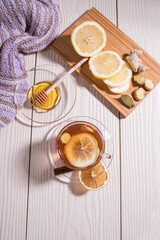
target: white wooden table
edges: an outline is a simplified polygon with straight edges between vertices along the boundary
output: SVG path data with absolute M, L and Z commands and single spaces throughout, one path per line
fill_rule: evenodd
M 48 160 L 45 137 L 53 125 L 41 128 L 34 128 L 26 126 L 15 120 L 0 132 L 0 240 L 7 240 L 83 240 L 107 240 L 160 240 L 160 234 L 160 83 L 152 92 L 126 119 L 120 119 L 120 114 L 100 95 L 86 82 L 76 74 L 76 77 L 81 84 L 77 83 L 78 95 L 75 107 L 68 117 L 79 115 L 86 115 L 94 117 L 107 125 L 114 139 L 114 158 L 109 170 L 111 177 L 110 181 L 104 189 L 96 192 L 88 192 L 84 194 L 78 195 L 74 186 L 67 185 L 55 180 L 53 172 Z M 62 18 L 61 33 L 84 12 L 92 7 L 96 8 L 157 60 L 160 62 L 160 0 L 154 0 L 77 0 L 62 0 L 61 5 Z M 40 53 L 31 55 L 26 57 L 27 70 L 35 65 L 50 63 L 57 61 L 65 67 L 64 62 L 48 49 Z

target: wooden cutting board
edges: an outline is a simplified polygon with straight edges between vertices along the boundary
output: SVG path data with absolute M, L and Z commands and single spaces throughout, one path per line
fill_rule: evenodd
M 103 50 L 109 50 L 117 52 L 123 59 L 125 54 L 129 54 L 130 50 L 135 49 L 141 49 L 143 53 L 140 57 L 144 65 L 148 66 L 149 68 L 143 75 L 153 80 L 155 87 L 159 83 L 160 79 L 160 65 L 148 54 L 132 40 L 125 34 L 113 24 L 104 16 L 94 8 L 92 8 L 83 15 L 55 40 L 51 46 L 51 49 L 55 51 L 65 61 L 71 66 L 72 66 L 83 58 L 77 54 L 74 49 L 71 43 L 71 34 L 74 28 L 80 24 L 85 21 L 95 21 L 101 25 L 105 30 L 107 37 L 107 44 Z M 88 61 L 81 66 L 81 68 L 77 69 L 77 72 L 86 80 L 102 95 L 125 117 L 129 116 L 128 115 L 141 101 L 135 101 L 135 107 L 131 109 L 129 109 L 123 105 L 120 99 L 121 94 L 114 94 L 110 93 L 106 85 L 103 81 L 98 79 L 93 76 L 88 66 Z M 131 85 L 129 89 L 126 93 L 132 94 L 134 90 L 138 88 L 131 80 Z M 147 96 L 149 92 L 146 92 L 146 96 Z

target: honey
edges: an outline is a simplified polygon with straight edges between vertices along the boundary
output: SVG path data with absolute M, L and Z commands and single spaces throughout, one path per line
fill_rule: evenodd
M 38 83 L 33 86 L 32 87 L 29 91 L 29 92 L 28 96 L 34 108 L 37 112 L 46 112 L 51 110 L 56 107 L 59 102 L 60 102 L 61 96 L 60 88 L 58 87 L 54 88 L 48 95 L 48 98 L 46 102 L 38 106 L 37 106 L 35 102 L 35 98 L 41 91 L 45 91 L 50 87 L 51 87 L 53 83 L 49 81 L 46 81 Z

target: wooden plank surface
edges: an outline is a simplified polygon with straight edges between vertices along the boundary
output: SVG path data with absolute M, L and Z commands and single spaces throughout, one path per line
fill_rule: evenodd
M 27 206 L 28 188 L 28 169 L 29 163 L 30 145 L 31 127 L 25 127 L 20 121 L 14 120 L 13 122 L 3 129 L 1 130 L 0 135 L 0 240 L 9 240 L 13 239 L 20 240 L 25 239 L 26 229 Z M 33 67 L 35 63 L 35 55 L 33 54 L 26 57 L 26 63 L 29 68 Z M 30 111 L 27 112 L 30 114 Z
M 121 162 L 122 184 L 122 239 L 125 240 L 152 240 L 150 239 L 159 240 L 160 238 L 160 231 L 159 227 L 160 219 L 160 198 L 159 177 L 160 163 L 159 159 L 160 153 L 159 143 L 160 129 L 159 125 L 160 119 L 160 86 L 157 86 L 152 92 L 130 116 L 124 120 L 121 120 Z M 155 0 L 151 1 L 133 1 L 121 0 L 118 5 L 119 27 L 123 31 L 139 44 L 159 62 L 160 62 L 160 48 L 158 39 L 160 39 L 159 20 L 160 2 Z
M 68 117 L 79 115 L 87 115 L 98 119 L 107 125 L 113 137 L 115 146 L 114 159 L 109 169 L 111 176 L 108 186 L 97 192 L 86 192 L 80 188 L 80 185 L 74 184 L 69 185 L 55 180 L 52 169 L 49 163 L 47 154 L 48 146 L 47 137 L 49 132 L 55 124 L 44 127 L 34 128 L 27 126 L 16 120 L 0 132 L 0 148 L 1 152 L 0 163 L 0 240 L 30 240 L 35 239 L 44 240 L 83 239 L 104 240 L 108 239 L 115 240 L 160 240 L 160 190 L 159 186 L 160 178 L 159 172 L 160 166 L 159 158 L 160 154 L 160 129 L 159 125 L 160 119 L 160 86 L 156 87 L 142 103 L 125 119 L 119 119 L 119 113 L 101 94 L 76 73 L 75 74 L 78 92 L 76 106 L 73 111 Z M 61 5 L 62 18 L 61 33 L 74 21 L 87 10 L 93 7 L 97 9 L 115 24 L 118 22 L 119 28 L 159 62 L 160 50 L 159 42 L 160 36 L 159 26 L 160 16 L 160 2 L 156 0 L 137 1 L 118 0 L 102 0 L 98 1 L 92 0 L 79 1 L 75 0 L 62 0 Z M 67 69 L 67 65 L 50 50 L 46 49 L 37 55 L 37 65 L 58 62 Z M 26 56 L 26 66 L 28 70 L 35 65 L 35 55 Z M 31 81 L 35 80 L 33 75 Z M 31 114 L 29 108 L 27 113 Z
M 106 45 L 103 50 L 107 50 L 114 51 L 118 53 L 122 59 L 124 59 L 124 55 L 128 54 L 133 49 L 142 49 L 143 54 L 141 58 L 144 64 L 150 68 L 144 75 L 148 78 L 152 79 L 155 85 L 159 84 L 160 78 L 159 80 L 160 70 L 160 65 L 146 52 L 119 29 L 113 24 L 104 16 L 98 11 L 94 8 L 92 8 L 83 15 L 64 32 L 55 40 L 51 46 L 52 51 L 53 50 L 61 57 L 71 66 L 75 64 L 76 62 L 80 61 L 81 57 L 76 53 L 71 43 L 71 35 L 74 28 L 80 24 L 85 21 L 95 21 L 101 25 L 105 30 L 107 37 L 107 41 Z M 117 109 L 122 113 L 122 115 L 126 117 L 141 101 L 135 102 L 135 107 L 130 109 L 123 105 L 120 99 L 121 94 L 112 94 L 108 89 L 105 83 L 101 80 L 100 80 L 93 76 L 88 66 L 88 61 L 82 65 L 80 69 L 77 69 L 77 72 L 85 79 L 101 94 Z M 137 87 L 131 81 L 131 85 L 126 93 L 132 94 Z M 149 92 L 146 92 L 147 96 Z
M 71 114 L 67 117 L 84 115 L 91 116 L 101 121 L 108 126 L 114 139 L 115 147 L 114 159 L 109 170 L 111 175 L 111 179 L 108 185 L 103 191 L 93 192 L 87 192 L 73 181 L 71 184 L 65 184 L 54 179 L 53 172 L 50 166 L 47 155 L 48 143 L 46 139 L 47 134 L 54 125 L 41 128 L 33 128 L 32 135 L 31 165 L 30 174 L 29 203 L 27 240 L 36 239 L 54 239 L 58 240 L 67 239 L 65 240 L 75 239 L 79 240 L 84 239 L 109 239 L 111 240 L 120 239 L 120 176 L 119 153 L 119 113 L 94 89 L 75 72 L 77 88 L 77 100 L 76 105 Z M 90 7 L 91 2 L 85 0 L 85 4 L 79 4 L 79 1 L 68 1 L 62 1 L 62 7 L 63 19 L 61 31 L 67 27 L 66 22 L 70 25 L 77 17 Z M 37 65 L 46 64 L 57 62 L 66 68 L 66 64 L 56 56 L 54 52 L 48 49 L 38 54 L 37 61 Z M 107 8 L 104 2 L 99 5 L 99 10 L 103 10 L 106 16 L 113 16 L 109 18 L 116 24 L 116 5 L 108 1 L 113 8 Z M 40 78 L 36 75 L 36 82 Z

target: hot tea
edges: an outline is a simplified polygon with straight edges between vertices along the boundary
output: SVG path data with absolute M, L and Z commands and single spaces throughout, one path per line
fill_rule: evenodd
M 100 159 L 101 155 L 104 151 L 104 142 L 102 134 L 98 128 L 92 124 L 87 122 L 81 121 L 76 121 L 69 124 L 62 129 L 59 134 L 57 138 L 57 149 L 61 159 L 64 161 L 65 165 L 73 169 L 85 169 L 96 164 Z

